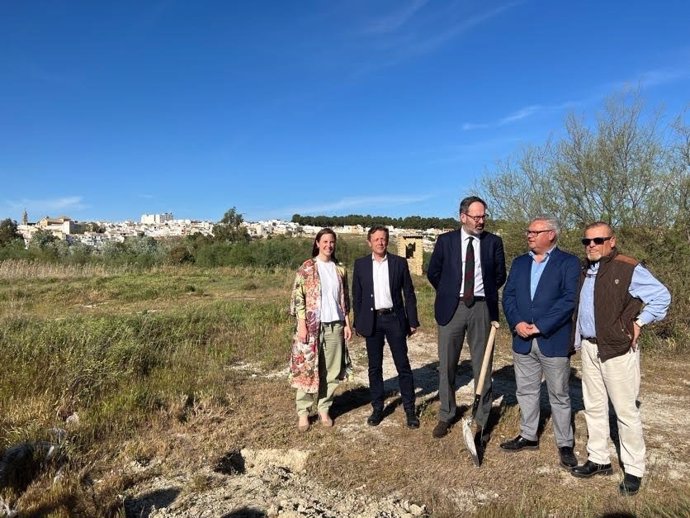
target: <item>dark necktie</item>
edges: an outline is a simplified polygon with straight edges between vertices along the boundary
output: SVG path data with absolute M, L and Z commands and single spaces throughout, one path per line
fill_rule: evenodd
M 474 239 L 470 236 L 466 250 L 465 265 L 463 292 L 463 302 L 467 307 L 471 307 L 474 302 L 475 265 L 475 260 L 473 244 Z

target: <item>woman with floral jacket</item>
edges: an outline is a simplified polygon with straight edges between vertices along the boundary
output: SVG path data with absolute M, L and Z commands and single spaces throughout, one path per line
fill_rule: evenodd
M 350 365 L 346 345 L 352 334 L 349 318 L 350 305 L 346 269 L 338 263 L 335 256 L 336 238 L 335 232 L 329 228 L 325 228 L 317 233 L 313 246 L 312 257 L 304 262 L 297 271 L 292 293 L 291 312 L 297 319 L 297 328 L 293 339 L 290 363 L 291 385 L 297 389 L 296 402 L 298 417 L 298 430 L 308 431 L 310 410 L 316 401 L 321 424 L 327 427 L 334 426 L 329 411 L 338 382 L 347 377 Z

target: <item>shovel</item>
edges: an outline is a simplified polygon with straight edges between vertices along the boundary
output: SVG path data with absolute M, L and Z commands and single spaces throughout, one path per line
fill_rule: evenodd
M 473 462 L 476 466 L 480 466 L 480 462 L 471 426 L 476 415 L 480 401 L 482 390 L 493 350 L 495 341 L 496 332 L 499 326 L 499 322 L 492 321 L 479 378 L 476 385 L 474 401 L 472 407 L 472 412 L 470 417 L 466 417 L 462 419 L 463 436 L 467 449 L 472 457 Z

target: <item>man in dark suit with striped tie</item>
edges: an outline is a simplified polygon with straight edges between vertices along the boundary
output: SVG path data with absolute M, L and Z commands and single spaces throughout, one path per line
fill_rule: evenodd
M 427 277 L 436 290 L 435 315 L 438 327 L 439 379 L 439 420 L 433 431 L 433 437 L 440 438 L 448 433 L 456 417 L 455 378 L 457 366 L 465 337 L 467 335 L 475 384 L 479 378 L 491 321 L 498 321 L 498 291 L 506 279 L 504 250 L 501 238 L 484 230 L 487 205 L 480 197 L 470 196 L 461 201 L 459 213 L 462 228 L 440 235 L 437 241 L 428 268 Z M 491 388 L 491 376 L 487 375 L 482 390 L 480 403 L 475 419 L 480 429 L 486 428 L 492 401 Z

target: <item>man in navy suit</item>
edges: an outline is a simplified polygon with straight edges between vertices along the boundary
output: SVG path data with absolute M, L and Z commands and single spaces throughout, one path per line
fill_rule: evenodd
M 574 444 L 569 389 L 570 364 L 569 353 L 571 342 L 574 310 L 581 267 L 577 257 L 561 250 L 556 246 L 559 232 L 558 222 L 553 218 L 544 216 L 534 219 L 525 233 L 527 238 L 529 252 L 516 258 L 513 262 L 503 294 L 503 308 L 509 327 L 513 334 L 513 356 L 517 389 L 516 394 L 521 413 L 520 432 L 515 438 L 500 444 L 502 449 L 512 451 L 538 448 L 537 432 L 540 412 L 540 393 L 542 377 L 546 380 L 551 410 L 554 433 L 562 467 L 569 469 L 578 464 L 573 451 Z
M 462 228 L 439 236 L 429 263 L 427 277 L 436 290 L 435 307 L 435 318 L 438 325 L 439 389 L 440 409 L 438 422 L 433 431 L 433 437 L 440 438 L 447 434 L 456 416 L 455 377 L 462 346 L 467 333 L 475 385 L 479 378 L 491 321 L 498 321 L 498 291 L 506 279 L 504 250 L 501 238 L 484 230 L 486 219 L 486 203 L 479 197 L 471 196 L 461 200 L 459 214 Z M 480 404 L 475 419 L 481 430 L 486 427 L 492 403 L 491 386 L 491 375 L 487 377 L 482 388 Z
M 419 325 L 417 314 L 416 299 L 407 261 L 399 256 L 387 252 L 389 237 L 388 228 L 381 226 L 373 226 L 368 232 L 367 240 L 373 254 L 355 260 L 352 293 L 353 297 L 354 325 L 357 334 L 365 337 L 369 365 L 368 372 L 373 411 L 367 421 L 370 426 L 377 426 L 383 420 L 384 399 L 383 366 L 384 337 L 388 342 L 398 374 L 401 397 L 406 416 L 406 423 L 409 428 L 419 428 L 419 420 L 416 416 L 414 382 L 409 360 L 406 337 L 415 333 Z

